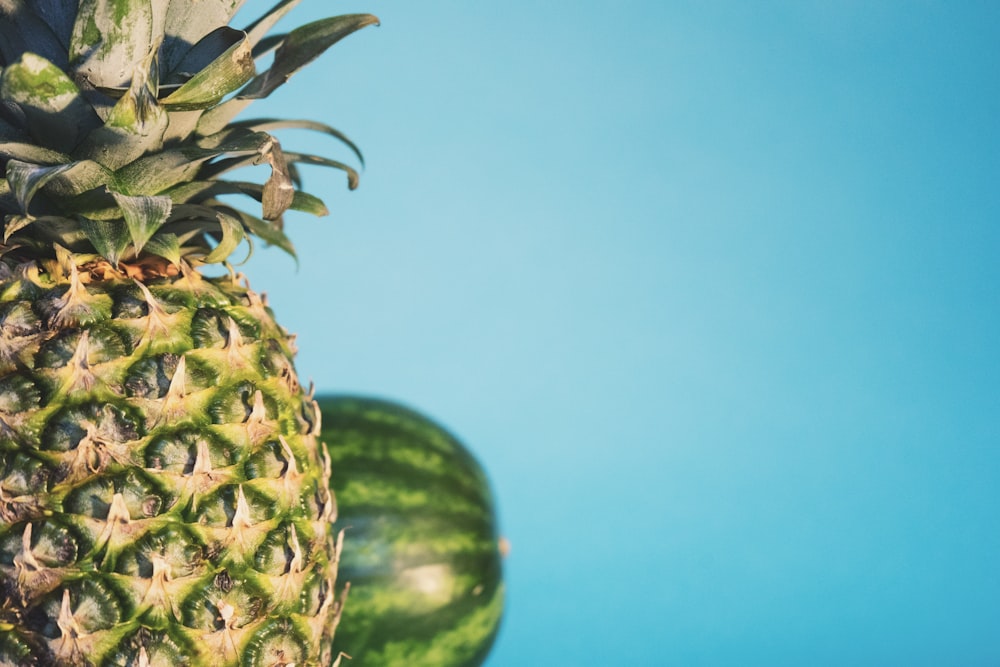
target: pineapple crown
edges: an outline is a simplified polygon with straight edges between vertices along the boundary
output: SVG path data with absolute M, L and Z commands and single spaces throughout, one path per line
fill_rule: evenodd
M 244 0 L 0 0 L 0 206 L 3 223 L 0 256 L 22 262 L 52 259 L 140 277 L 165 275 L 198 265 L 223 263 L 243 241 L 255 236 L 294 255 L 294 250 L 283 230 L 282 216 L 289 208 L 324 216 L 328 211 L 320 199 L 302 191 L 297 164 L 316 164 L 344 170 L 351 190 L 357 185 L 358 172 L 341 162 L 320 156 L 283 151 L 271 130 L 304 127 L 339 139 L 363 162 L 359 149 L 338 130 L 316 121 L 264 119 L 233 121 L 251 101 L 267 97 L 293 74 L 346 35 L 378 21 L 369 14 L 344 15 L 316 21 L 282 34 L 267 34 L 300 0 L 282 0 L 243 31 L 227 26 Z M 263 183 L 232 178 L 234 169 L 263 164 L 271 168 Z M 246 195 L 260 202 L 259 215 L 221 201 L 226 195 Z M 255 62 L 273 54 L 268 67 L 259 73 Z

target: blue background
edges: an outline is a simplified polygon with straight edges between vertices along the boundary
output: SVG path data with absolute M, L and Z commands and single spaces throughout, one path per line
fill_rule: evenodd
M 301 266 L 272 249 L 258 252 L 244 269 L 299 340 L 298 369 L 323 392 L 350 391 L 401 399 L 442 421 L 467 442 L 491 473 L 512 552 L 507 561 L 510 606 L 490 665 L 928 665 L 1000 665 L 1000 267 L 1000 4 L 989 2 L 705 2 L 650 0 L 486 3 L 463 0 L 305 1 L 282 25 L 358 10 L 377 13 L 384 24 L 349 37 L 261 104 L 256 114 L 324 120 L 359 142 L 368 163 L 359 191 L 348 193 L 338 172 L 309 167 L 305 187 L 328 201 L 330 219 L 289 218 Z M 351 159 L 333 139 L 289 130 L 283 145 Z M 270 3 L 250 2 L 243 16 L 254 17 Z

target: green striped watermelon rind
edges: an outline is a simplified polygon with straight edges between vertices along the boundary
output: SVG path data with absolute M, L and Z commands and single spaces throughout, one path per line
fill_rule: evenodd
M 476 667 L 484 661 L 499 630 L 504 601 L 500 547 L 494 501 L 487 476 L 472 454 L 449 432 L 423 415 L 399 404 L 376 398 L 340 395 L 317 397 L 322 413 L 321 439 L 327 446 L 332 458 L 332 483 L 339 509 L 337 527 L 347 530 L 340 566 L 340 580 L 351 582 L 351 591 L 337 633 L 334 649 L 352 656 L 354 665 L 378 667 Z

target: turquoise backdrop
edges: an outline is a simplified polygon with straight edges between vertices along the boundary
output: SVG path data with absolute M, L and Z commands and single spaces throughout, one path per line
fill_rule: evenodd
M 348 194 L 342 174 L 316 167 L 305 171 L 306 189 L 324 197 L 333 213 L 328 219 L 288 218 L 300 265 L 272 249 L 258 251 L 244 270 L 299 339 L 298 369 L 323 392 L 352 391 L 403 400 L 442 421 L 470 445 L 492 476 L 510 542 L 508 614 L 490 666 L 984 666 L 1000 664 L 1000 267 L 1000 2 L 638 0 L 557 2 L 441 0 L 306 1 L 291 15 L 301 21 L 336 13 L 376 12 L 383 24 L 348 37 L 263 104 L 256 114 L 323 119 L 358 141 L 368 162 L 358 191 Z M 332 138 L 288 130 L 282 144 L 352 159 Z M 270 3 L 253 0 L 243 16 L 254 17 Z

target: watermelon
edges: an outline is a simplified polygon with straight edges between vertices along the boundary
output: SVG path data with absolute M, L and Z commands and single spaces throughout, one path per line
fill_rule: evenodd
M 322 414 L 322 437 L 332 458 L 332 483 L 338 505 L 338 525 L 346 535 L 340 562 L 340 581 L 350 581 L 350 591 L 333 647 L 346 654 L 360 667 L 476 667 L 484 662 L 499 628 L 504 598 L 501 563 L 504 541 L 499 538 L 494 503 L 487 478 L 477 461 L 457 439 L 428 418 L 399 404 L 372 398 L 348 396 L 317 397 Z

